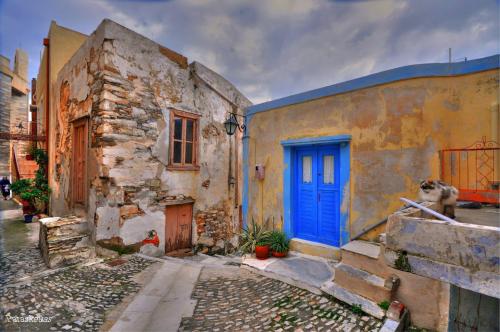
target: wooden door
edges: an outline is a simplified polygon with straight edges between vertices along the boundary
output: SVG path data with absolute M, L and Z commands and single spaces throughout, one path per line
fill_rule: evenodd
M 177 205 L 167 206 L 165 213 L 166 217 L 165 230 L 166 237 L 165 246 L 165 251 L 166 253 L 181 249 L 191 248 L 192 220 L 192 204 L 185 204 L 181 205 Z
M 88 130 L 87 119 L 82 119 L 73 123 L 72 162 L 72 200 L 74 205 L 85 205 L 86 203 L 87 192 L 86 179 L 87 158 Z

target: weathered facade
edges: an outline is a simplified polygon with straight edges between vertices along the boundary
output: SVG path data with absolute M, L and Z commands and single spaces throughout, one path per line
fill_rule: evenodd
M 51 137 L 51 215 L 79 214 L 91 221 L 92 240 L 104 246 L 126 246 L 137 250 L 146 238 L 158 236 L 160 252 L 174 250 L 187 243 L 204 245 L 214 250 L 230 249 L 236 244 L 239 222 L 240 194 L 242 178 L 238 171 L 241 160 L 240 136 L 227 136 L 223 126 L 229 112 L 240 112 L 251 103 L 227 81 L 200 63 L 188 63 L 187 58 L 109 20 L 104 20 L 82 45 L 60 71 L 53 87 L 54 95 L 50 103 L 56 118 L 50 127 Z
M 0 132 L 5 134 L 10 133 L 12 134 L 27 133 L 18 126 L 22 125 L 25 129 L 28 125 L 28 106 L 29 102 L 28 73 L 28 56 L 22 49 L 17 49 L 15 55 L 13 67 L 11 70 L 11 64 L 9 59 L 0 55 Z M 0 176 L 9 176 L 13 175 L 12 154 L 13 148 L 18 158 L 25 157 L 28 145 L 27 141 L 10 140 L 3 136 L 0 140 Z
M 499 55 L 460 63 L 418 65 L 399 68 L 250 107 L 247 111 L 247 131 L 244 143 L 245 198 L 243 212 L 247 221 L 253 217 L 259 221 L 274 217 L 275 221 L 283 218 L 285 231 L 295 239 L 292 243 L 294 248 L 301 249 L 307 244 L 316 243 L 319 253 L 331 252 L 338 257 L 338 248 L 381 221 L 400 206 L 399 197 L 417 198 L 419 180 L 440 177 L 440 149 L 465 147 L 484 138 L 498 142 L 498 123 Z M 298 215 L 307 211 L 314 211 L 319 206 L 318 214 L 325 208 L 324 219 L 316 222 L 316 215 Z M 255 165 L 265 166 L 265 176 L 263 180 L 256 179 Z M 319 194 L 310 199 L 311 206 L 304 206 L 303 202 L 309 200 L 307 185 L 315 187 L 310 191 Z M 372 240 L 383 229 L 383 225 L 367 235 Z M 332 158 L 314 164 L 314 157 L 323 155 Z M 326 177 L 326 167 L 330 167 L 331 177 Z M 322 193 L 331 193 L 332 198 Z M 331 198 L 331 206 L 326 205 Z
M 48 128 L 55 128 L 57 118 L 54 107 L 49 107 L 54 96 L 53 86 L 57 79 L 58 74 L 61 69 L 80 47 L 87 38 L 87 36 L 79 32 L 58 25 L 56 21 L 52 21 L 47 36 L 43 41 L 44 48 L 39 67 L 36 83 L 37 130 L 38 134 L 46 136 L 46 140 L 44 144 L 50 159 L 54 159 L 54 150 L 49 148 L 54 138 L 54 133 L 46 130 Z M 53 164 L 49 164 L 48 172 L 52 175 L 53 171 Z M 52 185 L 51 180 L 53 176 L 49 176 L 49 185 Z

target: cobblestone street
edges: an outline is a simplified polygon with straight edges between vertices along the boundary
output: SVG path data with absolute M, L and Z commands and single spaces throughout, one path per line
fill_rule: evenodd
M 36 224 L 24 224 L 22 220 L 0 220 L 0 314 L 4 327 L 0 326 L 0 330 L 17 331 L 98 331 L 106 320 L 106 314 L 129 295 L 137 292 L 141 285 L 134 280 L 136 276 L 155 262 L 132 256 L 124 259 L 122 264 L 113 267 L 103 263 L 83 267 L 64 269 L 49 273 L 36 246 Z M 31 319 L 43 321 L 26 322 Z
M 115 261 L 55 270 L 47 269 L 37 248 L 38 227 L 36 223 L 26 224 L 21 220 L 0 220 L 0 308 L 1 320 L 0 331 L 105 331 L 113 325 L 114 318 L 135 295 L 145 283 L 145 275 L 161 263 L 135 256 L 123 256 Z M 273 279 L 266 278 L 233 264 L 225 265 L 219 261 L 217 268 L 201 264 L 194 257 L 184 260 L 176 260 L 181 264 L 199 264 L 203 267 L 190 298 L 197 300 L 193 316 L 182 319 L 179 331 L 378 331 L 382 324 L 379 320 L 359 312 L 351 307 L 324 296 L 320 296 Z M 169 326 L 164 331 L 173 331 L 177 328 Z
M 221 270 L 204 268 L 194 289 L 193 298 L 198 300 L 193 317 L 183 319 L 180 331 L 260 331 L 264 330 L 275 331 L 375 331 L 379 330 L 382 324 L 379 320 L 362 314 L 354 313 L 349 306 L 269 278 L 262 277 L 243 269 L 234 268 Z

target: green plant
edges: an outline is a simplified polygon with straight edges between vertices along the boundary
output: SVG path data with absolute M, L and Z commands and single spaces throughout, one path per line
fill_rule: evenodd
M 399 271 L 411 272 L 411 266 L 409 263 L 407 253 L 403 251 L 399 251 L 398 254 L 398 256 L 394 263 L 396 269 L 401 270 Z
M 283 231 L 275 230 L 271 232 L 269 241 L 270 243 L 270 248 L 275 252 L 283 253 L 288 251 L 289 249 L 289 244 L 290 240 L 286 238 L 288 237 L 286 235 Z
M 255 252 L 255 245 L 264 245 L 268 244 L 270 233 L 266 228 L 265 225 L 256 224 L 253 218 L 251 224 L 246 227 L 240 235 L 240 250 L 244 253 L 251 253 Z
M 27 201 L 31 206 L 35 208 L 38 213 L 44 211 L 49 200 L 51 190 L 48 185 L 48 181 L 46 176 L 46 172 L 48 160 L 48 156 L 44 150 L 36 147 L 30 150 L 38 166 L 38 170 L 36 171 L 34 179 L 21 179 L 14 182 L 11 186 L 11 191 L 22 199 Z
M 351 311 L 354 313 L 359 315 L 363 313 L 362 308 L 363 307 L 359 304 L 353 304 L 351 307 Z
M 389 301 L 385 300 L 384 300 L 379 303 L 378 302 L 378 306 L 382 309 L 386 311 L 389 309 L 390 303 Z

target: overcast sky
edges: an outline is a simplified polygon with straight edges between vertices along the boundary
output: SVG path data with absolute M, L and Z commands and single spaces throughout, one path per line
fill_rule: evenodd
M 13 59 L 14 50 L 20 46 L 30 54 L 30 76 L 35 77 L 38 70 L 42 39 L 46 36 L 51 19 L 63 26 L 88 34 L 95 30 L 102 19 L 109 18 L 187 56 L 189 61 L 198 60 L 233 82 L 252 102 L 257 103 L 340 82 L 383 70 L 410 64 L 448 61 L 448 47 L 453 48 L 453 60 L 472 59 L 499 53 L 499 0 L 430 0 L 394 1 L 269 0 L 17 0 L 0 0 L 0 53 Z

